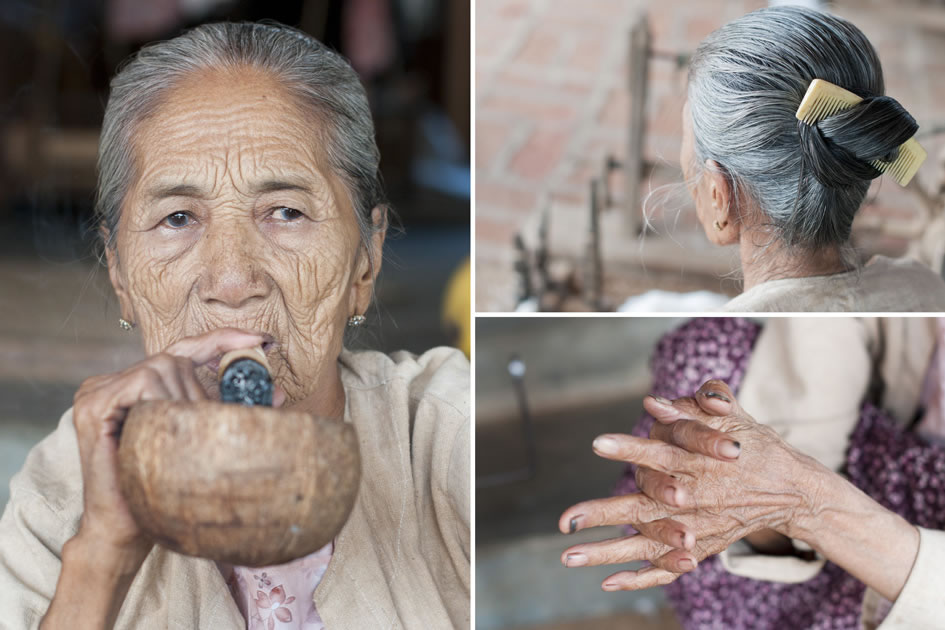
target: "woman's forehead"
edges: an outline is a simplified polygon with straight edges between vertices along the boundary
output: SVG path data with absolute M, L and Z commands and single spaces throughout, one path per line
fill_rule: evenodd
M 176 179 L 187 178 L 188 184 L 215 189 L 231 184 L 239 189 L 257 187 L 268 181 L 297 181 L 315 187 L 323 179 L 316 151 L 319 135 L 311 117 L 306 117 L 281 84 L 259 71 L 235 72 L 204 72 L 188 79 L 170 90 L 161 104 L 136 130 L 134 145 L 139 184 L 150 188 L 159 185 L 177 185 Z

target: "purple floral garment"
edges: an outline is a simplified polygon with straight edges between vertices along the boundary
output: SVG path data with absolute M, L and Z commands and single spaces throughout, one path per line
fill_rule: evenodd
M 799 585 L 759 581 L 729 574 L 715 555 L 664 588 L 685 630 L 857 630 L 865 586 L 830 561 L 816 577 Z M 852 482 L 890 509 L 917 525 L 941 529 L 945 524 L 945 448 L 931 446 L 916 435 L 899 430 L 893 419 L 867 403 L 851 439 L 846 472 Z M 697 318 L 662 337 L 652 356 L 653 393 L 670 399 L 690 395 L 712 377 L 726 381 L 737 395 L 760 326 L 748 320 L 732 318 Z M 635 493 L 634 466 L 628 466 L 614 494 Z M 631 433 L 646 437 L 655 419 L 646 412 Z

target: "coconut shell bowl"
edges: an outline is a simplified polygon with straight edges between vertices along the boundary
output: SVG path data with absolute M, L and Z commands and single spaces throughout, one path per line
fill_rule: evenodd
M 333 539 L 346 522 L 355 501 L 360 478 L 358 442 L 352 426 L 340 420 L 315 417 L 304 412 L 271 408 L 272 384 L 264 353 L 258 349 L 229 353 L 220 361 L 221 401 L 145 401 L 132 406 L 125 421 L 119 443 L 119 478 L 122 492 L 138 525 L 156 542 L 176 552 L 234 565 L 258 567 L 285 563 L 316 551 Z

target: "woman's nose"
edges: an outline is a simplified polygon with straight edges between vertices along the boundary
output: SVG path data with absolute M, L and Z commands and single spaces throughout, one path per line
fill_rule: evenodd
M 250 229 L 229 226 L 216 228 L 211 227 L 203 236 L 203 245 L 199 250 L 201 270 L 201 276 L 198 287 L 198 295 L 205 303 L 237 309 L 267 297 L 270 290 L 269 276 L 265 271 L 263 246 L 256 241 Z

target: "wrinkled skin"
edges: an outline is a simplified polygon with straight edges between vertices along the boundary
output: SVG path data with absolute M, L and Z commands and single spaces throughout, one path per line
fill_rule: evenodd
M 671 582 L 709 555 L 715 554 L 754 532 L 769 529 L 794 538 L 797 527 L 823 503 L 816 482 L 827 470 L 816 461 L 786 444 L 771 428 L 757 423 L 739 407 L 728 387 L 719 381 L 709 381 L 692 397 L 669 402 L 648 396 L 644 406 L 658 420 L 649 440 L 626 435 L 606 435 L 595 440 L 595 451 L 603 457 L 640 464 L 636 477 L 641 493 L 580 503 L 565 510 L 558 527 L 566 533 L 573 529 L 607 525 L 633 525 L 641 534 L 623 538 L 571 547 L 561 557 L 566 566 L 585 566 L 646 560 L 654 565 L 637 571 L 622 571 L 604 580 L 604 590 L 640 589 Z
M 348 317 L 367 310 L 379 267 L 371 265 L 347 191 L 337 176 L 325 167 L 318 121 L 306 116 L 275 80 L 248 67 L 195 74 L 174 87 L 154 113 L 135 129 L 135 178 L 125 199 L 116 235 L 104 232 L 110 278 L 119 300 L 122 317 L 137 324 L 148 358 L 122 371 L 90 378 L 77 390 L 73 410 L 84 484 L 84 510 L 78 533 L 63 546 L 60 579 L 41 628 L 112 627 L 130 584 L 153 544 L 136 525 L 117 485 L 118 434 L 128 409 L 142 399 L 200 400 L 219 397 L 216 373 L 220 356 L 229 350 L 262 345 L 272 367 L 275 405 L 287 404 L 318 415 L 341 416 L 345 406 L 337 362 Z M 380 262 L 385 218 L 382 209 L 374 209 L 372 219 L 379 230 L 368 245 Z
M 120 300 L 123 317 L 139 325 L 147 354 L 156 353 L 182 338 L 226 326 L 264 333 L 275 342 L 266 348 L 275 383 L 285 391 L 289 403 L 317 407 L 321 396 L 338 390 L 337 362 L 347 318 L 367 310 L 376 273 L 362 245 L 350 200 L 340 180 L 324 166 L 317 122 L 304 115 L 278 83 L 259 71 L 245 68 L 231 71 L 206 71 L 177 85 L 167 102 L 137 129 L 135 153 L 138 176 L 125 201 L 114 251 L 108 253 L 110 274 Z M 211 396 L 217 395 L 213 369 L 198 369 L 198 378 Z M 379 261 L 383 237 L 379 234 L 371 245 Z M 375 210 L 374 221 L 383 222 L 381 210 Z

